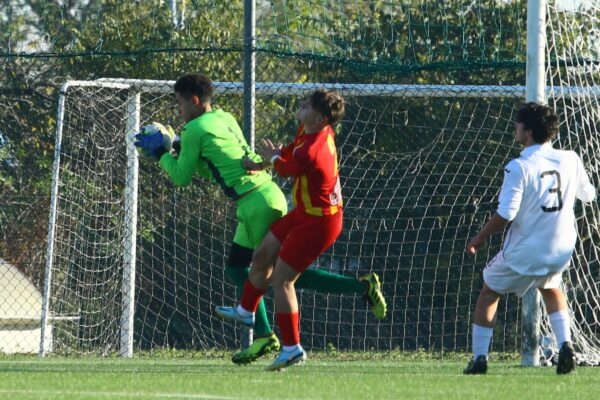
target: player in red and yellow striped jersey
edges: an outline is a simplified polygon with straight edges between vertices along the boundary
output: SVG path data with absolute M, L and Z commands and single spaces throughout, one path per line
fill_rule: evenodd
M 311 106 L 309 102 L 304 102 L 297 114 L 298 118 L 302 123 L 293 142 L 278 153 L 275 146 L 265 146 L 271 150 L 273 165 L 278 174 L 283 177 L 294 177 L 292 192 L 294 207 L 290 213 L 273 224 L 270 229 L 282 245 L 279 256 L 297 272 L 301 273 L 338 238 L 342 228 L 342 199 L 338 171 L 337 157 L 333 130 L 330 124 L 324 125 L 318 117 L 320 113 Z M 310 125 L 312 118 L 318 119 Z M 309 121 L 308 127 L 304 121 Z
M 273 157 L 273 164 L 278 174 L 283 177 L 294 176 L 293 197 L 294 205 L 306 214 L 320 217 L 335 214 L 341 211 L 342 203 L 338 171 L 337 157 L 333 130 L 330 125 L 315 133 L 307 133 L 303 125 L 301 125 L 292 144 L 282 149 L 279 155 Z M 303 106 L 300 111 L 303 112 L 307 106 Z
M 331 126 L 342 118 L 344 111 L 344 102 L 340 95 L 333 91 L 317 90 L 302 104 L 296 115 L 301 124 L 294 141 L 284 148 L 265 139 L 259 152 L 268 165 L 272 165 L 281 177 L 294 177 L 293 192 L 294 210 L 271 225 L 269 232 L 254 253 L 249 277 L 244 286 L 240 307 L 216 307 L 215 312 L 224 318 L 236 320 L 247 325 L 252 325 L 255 311 L 270 281 L 273 287 L 275 297 L 276 319 L 279 326 L 284 347 L 280 355 L 268 369 L 277 370 L 306 359 L 306 355 L 299 341 L 299 321 L 295 282 L 314 260 L 335 242 L 342 229 L 342 203 L 334 131 Z M 385 315 L 385 301 L 379 290 L 379 282 L 375 274 L 370 274 L 378 281 L 367 284 L 375 290 L 368 294 L 374 310 L 378 310 L 381 318 Z M 264 169 L 265 162 L 257 163 L 247 160 L 246 166 L 250 171 Z

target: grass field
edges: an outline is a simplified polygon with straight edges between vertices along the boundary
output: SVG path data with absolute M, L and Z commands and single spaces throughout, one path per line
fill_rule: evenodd
M 488 376 L 463 376 L 462 371 L 466 362 L 429 360 L 419 361 L 374 360 L 368 361 L 329 361 L 322 357 L 308 360 L 305 364 L 274 373 L 264 371 L 267 361 L 242 367 L 231 364 L 228 359 L 135 358 L 131 359 L 99 358 L 49 358 L 0 356 L 0 399 L 279 399 L 492 399 L 586 399 L 597 398 L 600 389 L 600 368 L 580 367 L 573 374 L 557 377 L 554 368 L 521 368 L 516 361 L 491 361 Z

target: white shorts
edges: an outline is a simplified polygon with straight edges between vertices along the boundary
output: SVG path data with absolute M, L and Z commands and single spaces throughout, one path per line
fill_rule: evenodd
M 501 251 L 497 256 L 492 259 L 485 268 L 483 272 L 484 281 L 490 289 L 501 294 L 515 293 L 517 296 L 521 297 L 526 293 L 528 289 L 533 287 L 542 289 L 559 288 L 562 282 L 562 271 L 540 276 L 523 275 L 515 271 L 505 264 Z

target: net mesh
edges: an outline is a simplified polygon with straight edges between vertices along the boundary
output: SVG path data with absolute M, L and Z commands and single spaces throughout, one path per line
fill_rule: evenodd
M 599 92 L 600 74 L 600 46 L 598 40 L 600 33 L 600 3 L 588 1 L 549 2 L 547 17 L 547 52 L 549 61 L 547 69 L 548 83 L 551 89 L 548 104 L 561 112 L 561 131 L 557 143 L 559 147 L 575 150 L 581 157 L 594 182 L 598 183 L 599 164 L 598 153 L 595 149 L 598 144 L 598 128 L 600 121 Z M 600 363 L 600 325 L 598 310 L 600 266 L 598 262 L 598 204 L 594 204 L 578 209 L 578 225 L 580 229 L 579 239 L 566 285 L 566 291 L 576 324 L 573 328 L 579 345 L 582 350 L 580 361 L 596 364 Z M 546 326 L 545 333 L 547 338 L 553 337 Z
M 335 245 L 312 266 L 356 277 L 374 271 L 381 276 L 389 307 L 389 318 L 378 323 L 360 297 L 300 291 L 302 341 L 309 349 L 374 350 L 388 352 L 396 350 L 464 351 L 469 348 L 471 315 L 482 280 L 481 269 L 499 249 L 502 238 L 498 235 L 475 259 L 464 254 L 465 243 L 495 210 L 503 166 L 518 153 L 511 134 L 515 113 L 522 101 L 523 89 L 473 87 L 391 87 L 337 85 L 348 101 L 347 113 L 337 132 L 342 187 L 345 198 L 345 229 Z M 54 279 L 54 312 L 62 314 L 72 309 L 81 318 L 56 327 L 55 349 L 110 352 L 118 349 L 124 221 L 126 100 L 135 87 L 122 90 L 74 87 L 68 90 L 60 175 L 74 178 L 61 180 L 59 226 L 68 225 L 57 234 L 56 268 L 63 280 Z M 195 349 L 236 348 L 240 338 L 237 327 L 212 315 L 212 306 L 235 303 L 234 289 L 222 273 L 235 225 L 235 211 L 217 188 L 199 180 L 184 189 L 175 189 L 153 161 L 140 161 L 135 331 L 135 346 L 139 350 L 173 347 Z M 293 113 L 303 95 L 319 85 L 272 84 L 257 90 L 257 140 L 264 136 L 288 141 L 294 131 Z M 173 112 L 172 82 L 155 82 L 156 88 L 141 93 L 141 124 L 156 120 L 179 126 Z M 493 350 L 509 353 L 518 349 L 521 319 L 519 302 L 506 298 L 501 303 Z M 237 113 L 241 110 L 241 97 L 228 86 L 219 87 L 217 105 Z M 587 335 L 591 326 L 576 311 L 577 341 L 589 352 L 596 347 Z M 583 240 L 575 259 L 584 261 L 589 257 Z M 583 238 L 591 228 L 589 222 L 580 226 Z M 290 192 L 289 182 L 281 181 L 284 192 Z M 584 273 L 586 286 L 594 280 Z M 575 311 L 588 305 L 573 303 Z M 266 305 L 273 310 L 269 294 Z

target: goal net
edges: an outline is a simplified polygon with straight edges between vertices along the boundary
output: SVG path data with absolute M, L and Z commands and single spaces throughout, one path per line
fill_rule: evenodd
M 354 276 L 376 271 L 381 277 L 390 315 L 382 322 L 375 321 L 361 297 L 300 291 L 302 343 L 312 349 L 371 350 L 467 350 L 473 306 L 481 283 L 482 266 L 499 250 L 501 234 L 474 258 L 464 255 L 465 243 L 495 210 L 503 165 L 519 152 L 513 141 L 514 116 L 525 94 L 523 87 L 281 84 L 257 85 L 256 125 L 258 134 L 289 141 L 294 132 L 293 114 L 302 96 L 320 86 L 336 87 L 347 99 L 347 113 L 337 132 L 343 192 L 346 200 L 344 231 L 333 247 L 312 266 Z M 127 170 L 137 156 L 127 152 L 127 131 L 131 132 L 131 113 L 139 110 L 140 126 L 155 120 L 181 127 L 173 108 L 172 82 L 73 82 L 64 93 L 64 115 L 57 162 L 57 206 L 50 292 L 50 312 L 70 319 L 54 325 L 54 351 L 108 354 L 119 350 L 123 309 L 124 264 L 128 227 Z M 187 188 L 175 188 L 154 161 L 140 158 L 137 202 L 134 343 L 135 350 L 154 350 L 162 348 L 217 349 L 238 347 L 239 328 L 212 315 L 214 305 L 235 304 L 234 288 L 222 273 L 236 223 L 234 209 L 216 185 L 197 179 Z M 596 324 L 588 316 L 594 312 L 594 247 L 592 237 L 596 231 L 594 208 L 578 208 L 581 237 L 567 285 L 575 316 L 577 337 L 592 353 L 597 345 Z M 493 351 L 516 352 L 520 338 L 520 309 L 517 300 L 505 297 L 501 304 Z M 239 114 L 241 107 L 241 84 L 217 84 L 216 105 Z M 290 193 L 289 182 L 281 181 L 284 191 Z M 131 99 L 138 95 L 138 107 L 131 107 Z M 271 296 L 267 295 L 268 309 L 272 310 Z
M 598 155 L 600 114 L 600 3 L 592 1 L 559 1 L 548 1 L 546 32 L 547 36 L 547 81 L 550 88 L 548 104 L 560 113 L 561 129 L 556 145 L 561 148 L 572 149 L 579 153 L 592 180 L 598 189 L 600 166 Z M 600 326 L 600 283 L 598 206 L 595 201 L 591 206 L 578 208 L 579 239 L 565 286 L 569 303 L 575 323 L 573 329 L 580 352 L 579 362 L 600 365 L 600 348 L 599 344 Z M 552 337 L 547 324 L 544 330 L 544 338 Z

